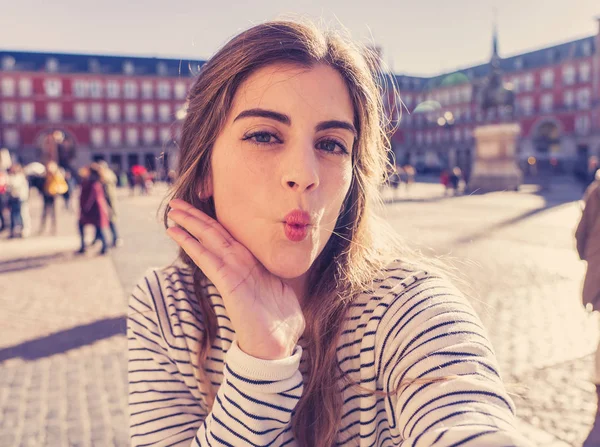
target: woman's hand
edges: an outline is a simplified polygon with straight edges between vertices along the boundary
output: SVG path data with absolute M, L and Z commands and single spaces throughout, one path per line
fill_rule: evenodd
M 233 238 L 221 224 L 185 201 L 175 199 L 170 202 L 171 210 L 167 216 L 183 228 L 172 227 L 167 230 L 167 234 L 182 248 L 202 271 L 213 283 L 222 296 L 227 312 L 237 336 L 238 344 L 243 351 L 254 357 L 271 360 L 290 356 L 304 330 L 305 323 L 299 302 L 292 289 L 269 271 L 255 258 L 249 250 Z

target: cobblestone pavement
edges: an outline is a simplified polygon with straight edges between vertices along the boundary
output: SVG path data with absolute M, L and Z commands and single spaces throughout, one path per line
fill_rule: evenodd
M 578 216 L 578 188 L 563 185 L 548 194 L 506 192 L 475 196 L 443 198 L 440 186 L 433 184 L 417 184 L 410 194 L 389 201 L 383 212 L 395 230 L 427 254 L 444 255 L 471 286 L 464 288 L 488 330 L 500 362 L 502 374 L 517 405 L 521 430 L 539 446 L 579 446 L 592 422 L 595 405 L 595 393 L 589 378 L 598 337 L 598 321 L 582 309 L 579 300 L 583 265 L 574 252 L 573 232 Z M 148 266 L 171 263 L 177 250 L 165 235 L 156 213 L 164 188 L 149 197 L 129 197 L 126 192 L 120 192 L 119 229 L 126 244 L 106 257 L 97 257 L 93 251 L 81 258 L 72 254 L 78 245 L 73 214 L 60 210 L 58 237 L 37 237 L 24 240 L 0 241 L 0 325 L 3 335 L 0 339 L 0 446 L 127 446 L 126 399 L 126 341 L 123 335 L 126 295 Z M 32 204 L 32 216 L 39 210 Z

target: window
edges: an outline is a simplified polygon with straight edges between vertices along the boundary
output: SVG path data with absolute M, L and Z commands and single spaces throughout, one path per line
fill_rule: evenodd
M 460 101 L 460 90 L 456 88 L 451 91 L 451 99 L 453 103 L 459 103 Z
M 166 127 L 164 127 L 160 129 L 160 142 L 163 144 L 170 141 L 172 137 L 170 128 Z
M 154 128 L 145 128 L 143 132 L 143 139 L 145 144 L 150 145 L 154 144 L 156 140 L 156 132 Z
M 470 102 L 471 100 L 471 94 L 472 94 L 470 86 L 469 86 L 462 88 L 462 98 L 461 98 L 463 102 Z
M 87 104 L 83 103 L 76 103 L 74 106 L 74 113 L 75 121 L 79 123 L 85 123 L 88 119 L 88 108 Z
M 90 82 L 90 96 L 94 98 L 101 98 L 103 94 L 103 87 L 101 81 L 97 80 L 95 80 Z
M 89 84 L 87 81 L 81 80 L 75 80 L 73 84 L 73 94 L 75 97 L 82 98 L 87 97 L 89 93 Z
M 455 142 L 460 142 L 461 138 L 461 132 L 459 128 L 454 128 L 453 131 L 453 138 Z
M 572 65 L 568 65 L 563 68 L 563 83 L 566 85 L 573 85 L 575 82 L 575 69 Z
M 534 110 L 533 98 L 531 97 L 525 97 L 521 99 L 521 112 L 526 115 L 530 115 L 533 114 Z
M 589 133 L 591 125 L 590 118 L 590 117 L 586 115 L 581 115 L 583 116 L 577 116 L 575 119 L 575 130 L 577 134 L 582 135 L 586 135 Z
M 92 122 L 102 122 L 104 117 L 103 109 L 103 105 L 100 103 L 94 103 L 92 104 L 91 105 L 91 118 Z
M 147 99 L 152 99 L 153 97 L 153 86 L 151 81 L 144 81 L 142 84 L 142 98 Z
M 171 88 L 170 83 L 165 81 L 162 81 L 158 83 L 158 85 L 157 94 L 159 99 L 170 99 L 171 93 Z
M 428 145 L 432 144 L 433 138 L 433 137 L 431 132 L 426 132 L 425 137 L 425 141 Z
M 20 96 L 24 97 L 28 97 L 32 95 L 33 91 L 33 88 L 31 79 L 27 78 L 21 78 L 19 81 L 19 92 Z
M 136 122 L 138 118 L 137 116 L 138 114 L 137 105 L 133 103 L 129 103 L 125 105 L 125 120 L 128 122 Z
M 90 138 L 93 145 L 93 146 L 98 147 L 104 146 L 105 142 L 105 134 L 104 129 L 100 128 L 92 128 Z
M 33 103 L 29 102 L 24 102 L 22 103 L 21 104 L 21 119 L 23 123 L 33 123 L 35 120 L 35 108 Z
M 7 147 L 12 148 L 16 148 L 19 144 L 19 134 L 17 130 L 15 129 L 5 129 L 3 133 L 4 141 L 4 143 Z
M 121 129 L 117 128 L 113 128 L 109 130 L 109 141 L 112 146 L 117 146 L 121 145 L 122 140 L 122 136 Z
M 590 81 L 590 78 L 591 68 L 589 63 L 585 62 L 586 63 L 582 63 L 579 67 L 579 76 L 580 82 L 584 83 Z
M 586 109 L 590 108 L 590 104 L 591 92 L 589 88 L 584 88 L 586 89 L 580 89 L 577 93 L 577 104 L 578 108 L 582 109 Z
M 532 91 L 534 88 L 534 78 L 533 74 L 530 73 L 524 76 L 524 84 L 523 82 L 524 91 Z
M 161 122 L 167 122 L 172 119 L 171 108 L 169 104 L 161 104 L 159 107 L 159 118 Z
M 120 95 L 120 86 L 118 82 L 113 80 L 114 81 L 108 81 L 107 84 L 107 97 L 112 98 L 118 98 Z
M 520 77 L 516 76 L 515 76 L 512 81 L 513 86 L 513 90 L 516 94 L 517 93 L 521 91 L 521 81 Z
M 471 130 L 468 128 L 464 128 L 464 138 L 465 140 L 469 140 L 472 136 Z
M 62 120 L 62 106 L 60 103 L 52 102 L 46 104 L 47 119 L 51 122 L 58 122 Z
M 124 94 L 125 98 L 132 99 L 133 99 L 137 98 L 138 94 L 138 86 L 136 82 L 132 81 L 126 81 L 124 85 Z
M 521 70 L 523 67 L 523 59 L 520 57 L 519 57 L 514 60 L 514 66 L 516 70 Z
M 554 73 L 552 69 L 547 69 L 542 72 L 541 79 L 542 86 L 545 88 L 552 88 L 554 81 Z
M 135 68 L 132 62 L 130 61 L 125 61 L 123 64 L 123 72 L 128 75 L 133 75 L 135 70 Z
M 418 145 L 421 145 L 423 142 L 423 135 L 421 131 L 417 131 L 419 132 L 416 132 L 416 141 Z
M 9 71 L 14 69 L 16 63 L 15 59 L 11 56 L 4 56 L 2 59 L 2 70 Z
M 44 86 L 45 94 L 50 97 L 59 97 L 62 93 L 62 81 L 59 79 L 44 79 Z
M 57 59 L 55 58 L 48 58 L 46 62 L 46 71 L 51 72 L 57 72 L 59 68 L 59 63 Z
M 181 81 L 177 81 L 174 88 L 175 98 L 178 99 L 182 100 L 186 98 L 187 92 L 187 87 L 185 83 Z
M 585 56 L 590 56 L 592 53 L 592 46 L 590 41 L 589 40 L 585 40 L 587 41 L 582 42 L 582 51 Z
M 542 95 L 541 100 L 541 111 L 544 113 L 548 113 L 552 112 L 553 108 L 553 94 L 549 93 Z
M 153 122 L 154 120 L 154 106 L 151 104 L 143 104 L 142 107 L 142 113 L 143 121 L 146 122 Z
M 12 78 L 4 78 L 2 79 L 1 88 L 2 96 L 9 97 L 15 96 L 15 80 Z
M 16 103 L 12 102 L 3 102 L 2 105 L 2 122 L 7 123 L 15 123 L 17 119 L 17 107 Z
M 127 144 L 130 146 L 137 146 L 138 144 L 138 130 L 135 128 L 130 128 L 128 129 L 127 130 L 126 136 Z
M 106 112 L 108 116 L 108 120 L 112 123 L 118 123 L 121 119 L 121 106 L 118 105 L 120 104 L 111 103 L 106 107 Z
M 563 97 L 563 102 L 565 107 L 568 108 L 572 108 L 574 105 L 574 93 L 572 90 L 568 90 L 564 92 Z

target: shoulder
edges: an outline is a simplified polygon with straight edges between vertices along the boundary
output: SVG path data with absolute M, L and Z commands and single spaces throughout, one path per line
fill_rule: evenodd
M 167 267 L 152 268 L 147 271 L 131 292 L 129 300 L 129 310 L 128 319 L 143 323 L 149 320 L 159 329 L 165 339 L 173 339 L 182 335 L 201 332 L 201 311 L 194 290 L 195 286 L 192 271 L 187 267 L 179 265 L 175 265 Z

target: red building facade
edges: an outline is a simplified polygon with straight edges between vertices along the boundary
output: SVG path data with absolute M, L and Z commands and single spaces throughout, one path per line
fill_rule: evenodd
M 118 170 L 128 168 L 135 164 L 144 164 L 151 170 L 170 167 L 176 156 L 175 145 L 180 129 L 180 118 L 185 115 L 185 101 L 192 78 L 203 62 L 165 59 L 0 51 L 0 147 L 6 147 L 23 162 L 39 160 L 42 153 L 54 145 L 73 168 L 100 159 L 108 160 Z

